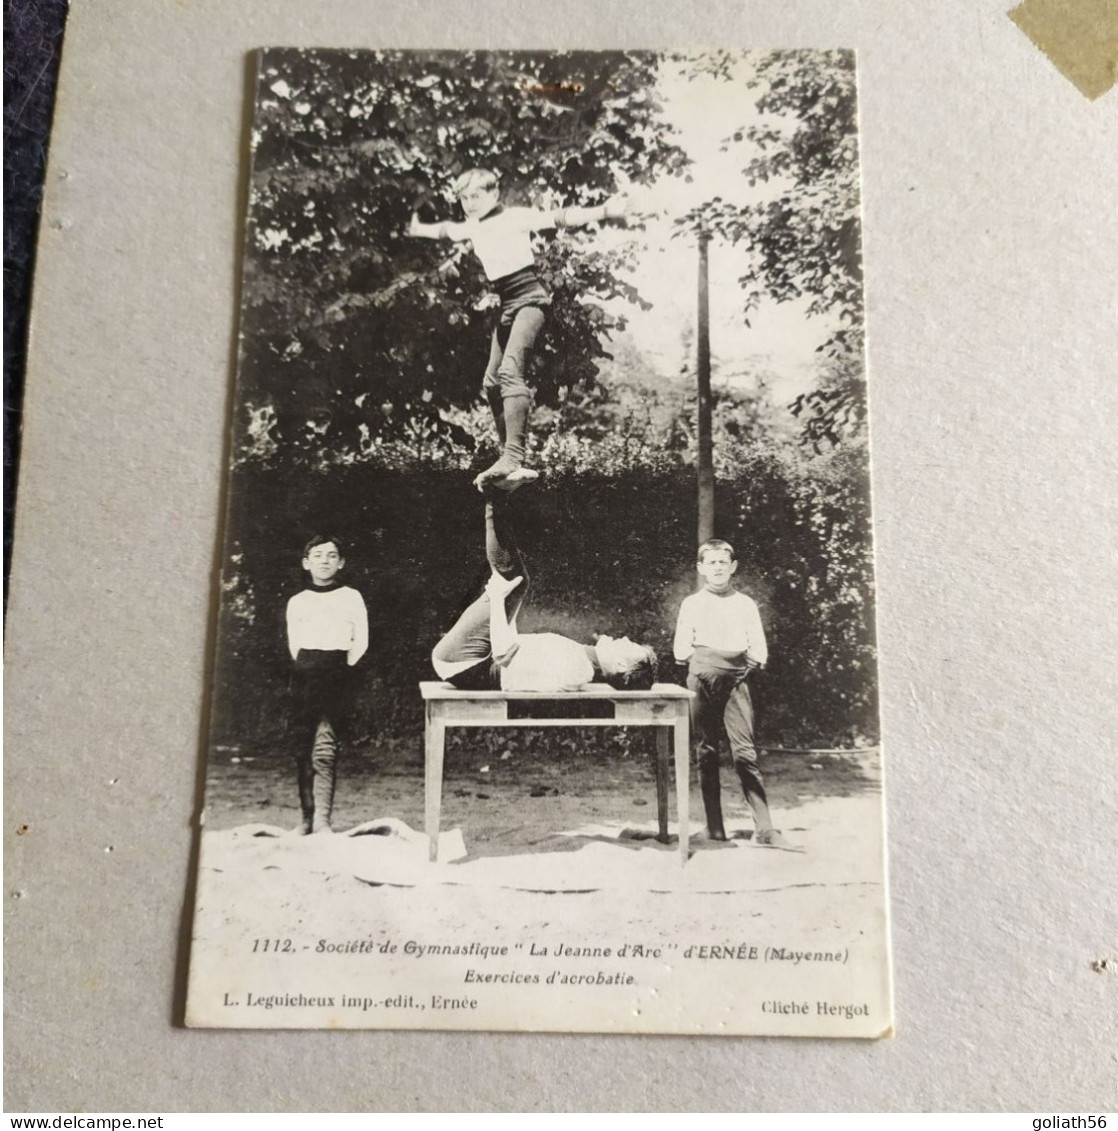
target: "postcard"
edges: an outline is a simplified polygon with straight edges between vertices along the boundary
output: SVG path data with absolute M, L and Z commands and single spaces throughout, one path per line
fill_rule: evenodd
M 878 717 L 855 59 L 851 51 L 568 52 L 261 50 L 258 54 L 216 664 L 186 1022 L 222 1028 L 373 1028 L 875 1037 L 892 1034 L 881 746 Z

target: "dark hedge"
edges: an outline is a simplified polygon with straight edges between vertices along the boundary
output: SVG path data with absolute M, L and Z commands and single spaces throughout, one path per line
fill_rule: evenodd
M 237 470 L 229 523 L 236 536 L 225 570 L 220 636 L 221 674 L 215 696 L 214 744 L 249 747 L 262 754 L 283 749 L 288 663 L 284 632 L 285 601 L 304 584 L 300 561 L 304 540 L 318 530 L 332 531 L 347 544 L 345 579 L 363 593 L 369 610 L 372 644 L 360 668 L 357 729 L 360 743 L 391 744 L 417 737 L 423 729 L 417 682 L 433 677 L 427 657 L 440 634 L 479 590 L 485 578 L 482 501 L 465 473 L 440 470 L 399 472 L 359 464 L 317 472 L 285 472 L 244 464 Z M 761 744 L 793 746 L 839 746 L 878 740 L 868 516 L 863 470 L 855 459 L 838 457 L 817 466 L 760 457 L 735 480 L 718 483 L 718 531 L 739 549 L 738 586 L 759 602 L 770 645 L 771 663 L 753 679 Z M 663 678 L 673 679 L 671 644 L 679 602 L 694 586 L 694 487 L 691 475 L 656 476 L 641 472 L 604 477 L 587 474 L 546 477 L 537 487 L 517 493 L 521 535 L 532 577 L 532 600 L 521 617 L 520 631 L 554 630 L 589 642 L 594 631 L 628 636 L 654 646 L 661 658 Z

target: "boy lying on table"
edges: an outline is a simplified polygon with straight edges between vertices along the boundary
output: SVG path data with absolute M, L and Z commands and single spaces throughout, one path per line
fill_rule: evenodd
M 599 636 L 593 645 L 586 645 L 556 633 L 519 634 L 515 622 L 527 594 L 528 579 L 510 518 L 511 496 L 489 491 L 485 510 L 487 558 L 492 572 L 483 592 L 464 612 L 434 648 L 431 661 L 438 676 L 461 690 L 572 691 L 594 682 L 605 682 L 620 690 L 648 690 L 656 680 L 656 656 L 653 650 L 623 637 Z

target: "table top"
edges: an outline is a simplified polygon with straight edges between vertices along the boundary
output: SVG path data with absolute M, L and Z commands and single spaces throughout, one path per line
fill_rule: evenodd
M 545 700 L 549 701 L 622 700 L 685 700 L 691 698 L 692 693 L 679 685 L 667 683 L 657 683 L 647 690 L 619 690 L 603 683 L 589 684 L 576 691 L 547 691 L 461 690 L 448 683 L 439 681 L 422 681 L 419 686 L 423 700 Z

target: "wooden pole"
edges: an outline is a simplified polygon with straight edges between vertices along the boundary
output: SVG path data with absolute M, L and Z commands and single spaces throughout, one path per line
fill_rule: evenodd
M 709 232 L 704 228 L 699 231 L 699 258 L 697 340 L 697 368 L 698 402 L 697 407 L 698 545 L 714 537 L 714 518 L 715 486 L 713 465 L 711 368 L 709 318 L 709 285 L 708 256 Z

